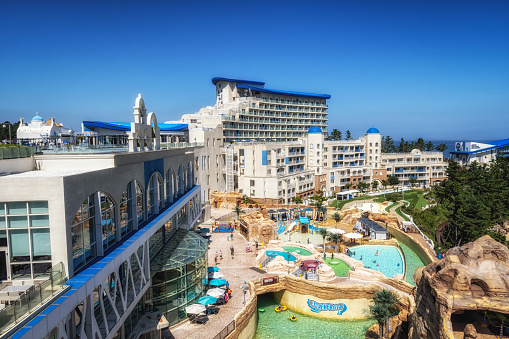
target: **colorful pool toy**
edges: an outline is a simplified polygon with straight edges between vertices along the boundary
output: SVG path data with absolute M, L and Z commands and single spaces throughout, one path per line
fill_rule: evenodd
M 296 321 L 297 319 L 297 317 L 295 316 L 293 316 L 291 317 L 290 318 L 291 321 Z
M 275 311 L 278 312 L 282 311 L 281 310 L 281 307 L 275 307 Z
M 263 308 L 259 308 L 258 310 L 259 312 L 263 312 L 266 310 Z
M 282 306 L 281 309 L 281 311 L 286 311 L 287 309 L 287 307 L 286 306 Z

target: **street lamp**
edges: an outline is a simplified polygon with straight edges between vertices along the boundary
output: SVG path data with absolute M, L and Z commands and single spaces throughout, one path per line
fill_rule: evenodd
M 12 144 L 12 140 L 11 129 L 12 124 L 10 122 L 6 122 L 3 124 L 3 128 L 7 127 L 6 126 L 7 123 L 9 126 L 9 144 Z

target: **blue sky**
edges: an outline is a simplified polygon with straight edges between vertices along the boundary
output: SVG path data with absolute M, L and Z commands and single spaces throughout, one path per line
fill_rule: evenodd
M 2 0 L 0 6 L 0 120 L 30 119 L 37 111 L 45 119 L 54 116 L 66 126 L 79 130 L 82 120 L 131 121 L 133 104 L 138 93 L 142 93 L 149 111 L 154 111 L 160 121 L 177 119 L 183 114 L 196 112 L 201 107 L 216 103 L 211 77 L 218 76 L 265 81 L 268 88 L 330 94 L 329 107 L 329 129 L 350 130 L 356 138 L 373 125 L 394 138 L 457 139 L 500 139 L 508 137 L 509 113 L 509 1 L 228 1 L 22 1 Z

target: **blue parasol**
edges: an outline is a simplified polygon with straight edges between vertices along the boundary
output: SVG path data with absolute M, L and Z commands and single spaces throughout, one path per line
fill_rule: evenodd
M 209 285 L 212 286 L 221 286 L 226 285 L 226 282 L 228 282 L 224 279 L 212 279 L 214 280 L 210 280 Z
M 207 305 L 214 304 L 216 303 L 218 298 L 210 296 L 205 296 L 200 298 L 199 297 L 198 303 L 200 304 Z
M 219 268 L 214 266 L 212 267 L 208 267 L 208 273 L 216 272 L 219 271 Z

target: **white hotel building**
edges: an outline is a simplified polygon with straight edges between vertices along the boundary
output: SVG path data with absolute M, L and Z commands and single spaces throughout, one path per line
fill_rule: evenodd
M 211 80 L 216 89 L 216 104 L 201 109 L 198 113 L 185 115 L 177 122 L 189 124 L 197 123 L 205 127 L 214 127 L 221 123 L 223 127 L 223 137 L 225 142 L 232 141 L 295 141 L 300 137 L 304 137 L 310 127 L 318 126 L 323 132 L 327 132 L 328 111 L 327 100 L 331 95 L 298 92 L 270 89 L 264 87 L 265 83 L 256 81 L 232 79 L 217 77 Z

